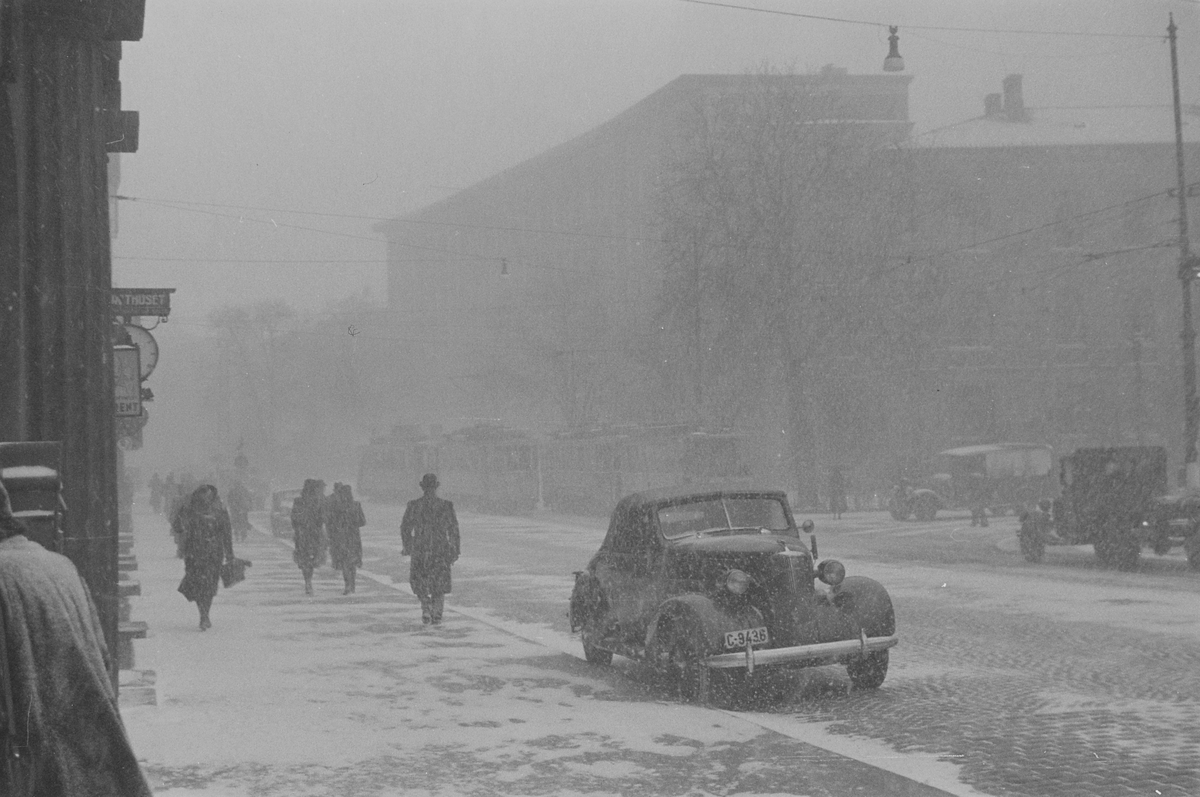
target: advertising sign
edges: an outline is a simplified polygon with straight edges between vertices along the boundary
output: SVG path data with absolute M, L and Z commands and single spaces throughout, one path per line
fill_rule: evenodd
M 141 367 L 138 347 L 121 345 L 113 348 L 115 404 L 117 417 L 138 417 L 142 415 L 141 394 Z
M 127 317 L 144 316 L 168 317 L 170 312 L 170 295 L 176 290 L 172 288 L 157 289 L 153 288 L 135 288 L 125 289 L 113 288 L 110 292 L 111 315 Z

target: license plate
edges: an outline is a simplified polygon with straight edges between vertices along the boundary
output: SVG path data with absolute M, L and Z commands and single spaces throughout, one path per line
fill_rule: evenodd
M 726 648 L 745 648 L 749 643 L 751 646 L 762 645 L 769 643 L 769 636 L 767 627 L 760 627 L 756 628 L 748 629 L 725 633 L 725 644 Z

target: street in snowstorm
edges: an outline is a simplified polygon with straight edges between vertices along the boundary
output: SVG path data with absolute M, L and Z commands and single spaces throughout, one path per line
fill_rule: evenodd
M 584 566 L 604 535 L 604 520 L 543 514 L 525 517 L 460 513 L 464 544 L 444 627 L 422 627 L 399 549 L 399 506 L 367 503 L 362 590 L 342 596 L 340 575 L 323 569 L 314 598 L 306 598 L 286 540 L 256 531 L 237 551 L 256 562 L 247 582 L 218 594 L 211 638 L 197 637 L 185 601 L 162 601 L 155 589 L 172 590 L 180 568 L 158 516 L 138 515 L 144 611 L 155 631 L 138 645 L 139 660 L 158 671 L 157 706 L 125 706 L 126 723 L 159 794 L 726 794 L 914 794 L 1079 795 L 1194 794 L 1200 787 L 1200 669 L 1199 579 L 1179 555 L 1146 560 L 1146 573 L 1127 574 L 1098 569 L 1083 548 L 1056 549 L 1041 565 L 1026 564 L 1016 547 L 1016 519 L 998 517 L 987 528 L 971 528 L 964 514 L 922 523 L 892 521 L 885 513 L 852 513 L 837 521 L 814 514 L 821 556 L 887 583 L 896 605 L 899 636 L 887 679 L 879 691 L 852 691 L 842 667 L 822 667 L 770 679 L 733 709 L 688 705 L 657 687 L 643 667 L 618 656 L 611 667 L 588 665 L 565 617 L 574 571 Z
M 204 0 L 0 0 L 0 728 L 0 788 L 52 797 L 201 797 L 772 796 L 1144 797 L 1200 794 L 1200 409 L 1195 288 L 1200 262 L 1200 3 L 1195 0 L 730 0 Z

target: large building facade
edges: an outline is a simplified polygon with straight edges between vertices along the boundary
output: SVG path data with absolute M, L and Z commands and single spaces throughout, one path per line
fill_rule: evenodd
M 980 118 L 918 136 L 910 135 L 906 76 L 856 76 L 828 67 L 815 75 L 682 76 L 606 124 L 418 213 L 380 225 L 389 240 L 389 305 L 401 344 L 390 360 L 417 382 L 396 415 L 451 427 L 484 420 L 539 430 L 600 424 L 727 421 L 756 438 L 762 476 L 809 497 L 832 466 L 849 472 L 858 492 L 877 492 L 900 473 L 929 471 L 937 451 L 960 444 L 1012 440 L 1048 443 L 1063 452 L 1082 445 L 1162 444 L 1181 457 L 1182 400 L 1176 238 L 1171 108 L 1047 109 L 1025 106 L 1019 75 L 1005 79 L 1003 92 L 985 99 Z M 860 180 L 869 202 L 849 206 L 787 238 L 800 270 L 818 238 L 832 248 L 864 254 L 850 265 L 893 286 L 898 327 L 880 326 L 878 345 L 817 345 L 801 359 L 787 357 L 795 338 L 761 361 L 762 378 L 732 398 L 733 412 L 716 413 L 703 369 L 680 366 L 722 344 L 719 337 L 690 336 L 670 298 L 677 291 L 680 248 L 664 212 L 664 196 L 681 181 L 681 155 L 722 102 L 765 80 L 786 82 L 798 122 L 787 130 L 823 129 L 835 139 L 871 140 L 880 180 Z M 823 277 L 788 282 L 797 314 L 822 310 Z M 846 305 L 872 318 L 889 312 L 876 296 Z M 1198 174 L 1196 134 L 1188 134 L 1187 171 Z M 884 221 L 870 194 L 896 194 Z M 822 158 L 851 157 L 821 143 Z M 746 248 L 747 280 L 759 254 Z M 892 329 L 902 329 L 906 346 L 893 346 Z M 733 275 L 732 292 L 747 284 Z

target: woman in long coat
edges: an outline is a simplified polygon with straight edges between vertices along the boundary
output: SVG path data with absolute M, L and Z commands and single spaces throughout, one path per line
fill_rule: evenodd
M 356 569 L 362 565 L 362 549 L 360 528 L 365 525 L 365 517 L 360 503 L 354 499 L 351 487 L 345 484 L 337 483 L 329 502 L 326 522 L 329 538 L 330 558 L 334 567 L 342 571 L 345 585 L 344 594 L 351 594 L 355 592 Z
M 290 516 L 294 531 L 294 551 L 293 558 L 303 575 L 306 595 L 313 595 L 312 577 L 314 569 L 325 562 L 325 551 L 324 526 L 326 510 L 323 492 L 323 482 L 315 479 L 306 479 L 302 489 L 302 493 L 293 503 Z
M 172 529 L 184 559 L 185 575 L 178 589 L 187 599 L 197 604 L 200 617 L 199 628 L 203 631 L 211 627 L 209 612 L 219 584 L 221 566 L 224 561 L 234 561 L 230 516 L 220 501 L 216 487 L 212 485 L 203 485 L 195 490 L 175 516 Z

